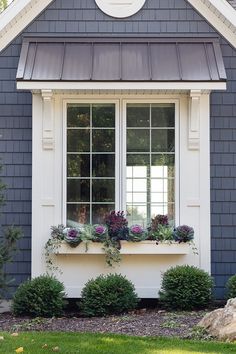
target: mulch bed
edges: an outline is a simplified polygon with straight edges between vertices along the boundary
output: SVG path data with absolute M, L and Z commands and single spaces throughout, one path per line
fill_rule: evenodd
M 19 331 L 47 331 L 80 332 L 105 333 L 122 334 L 138 336 L 174 336 L 182 338 L 192 338 L 195 328 L 207 311 L 191 312 L 171 312 L 155 309 L 142 309 L 130 313 L 119 316 L 114 316 L 98 318 L 85 318 L 72 315 L 59 318 L 49 318 L 51 319 L 39 318 L 32 319 L 25 317 L 15 317 L 10 313 L 0 314 L 0 331 L 18 332 Z

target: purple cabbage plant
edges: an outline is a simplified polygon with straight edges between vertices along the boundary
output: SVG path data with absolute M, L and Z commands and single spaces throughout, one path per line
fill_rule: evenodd
M 140 225 L 135 224 L 137 225 L 132 225 L 129 229 L 129 239 L 127 240 L 134 242 L 138 242 L 146 239 L 147 233 L 146 235 L 146 230 Z
M 68 228 L 64 229 L 65 236 L 65 240 L 71 247 L 75 247 L 79 245 L 82 241 L 81 237 L 80 232 L 78 229 L 74 228 Z
M 179 242 L 180 243 L 184 243 L 192 241 L 194 238 L 194 229 L 191 227 L 187 225 L 182 225 L 177 227 L 176 227 L 174 231 L 174 237 L 175 241 Z
M 102 225 L 94 225 L 93 228 L 94 240 L 100 242 L 104 241 L 108 235 L 108 234 L 107 230 L 108 231 L 106 226 Z

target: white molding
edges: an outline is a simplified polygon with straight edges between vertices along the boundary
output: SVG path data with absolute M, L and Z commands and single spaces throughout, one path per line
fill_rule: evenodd
M 140 87 L 140 91 L 147 90 L 172 90 L 170 91 L 179 90 L 226 90 L 226 82 L 218 81 L 220 82 L 69 82 L 51 81 L 45 82 L 21 81 L 17 81 L 17 90 L 59 90 L 63 91 L 68 90 L 100 90 L 98 91 L 107 90 L 134 90 L 138 91 Z
M 230 4 L 225 0 L 187 0 L 216 30 L 231 44 L 236 48 L 236 12 Z
M 43 122 L 42 139 L 42 143 L 43 149 L 48 150 L 52 150 L 54 147 L 54 119 L 53 94 L 52 90 L 42 90 L 43 106 Z
M 200 105 L 201 91 L 199 90 L 191 90 L 190 93 L 190 110 L 189 114 L 188 133 L 188 146 L 190 150 L 197 150 L 199 149 L 200 139 L 200 131 L 199 133 L 200 125 L 199 127 L 200 121 Z
M 199 211 L 200 227 L 199 231 L 201 236 L 199 240 L 199 255 L 200 267 L 210 273 L 211 271 L 211 219 L 210 196 L 210 94 L 204 94 L 201 96 L 200 115 L 200 136 L 199 173 L 199 185 L 200 207 Z
M 95 0 L 96 3 L 99 8 L 106 14 L 112 17 L 119 18 L 125 18 L 131 16 L 139 11 L 144 5 L 146 1 L 147 0 L 128 0 L 130 1 L 124 0 Z
M 53 0 L 14 0 L 10 5 L 0 16 L 0 52 L 16 37 L 50 4 Z

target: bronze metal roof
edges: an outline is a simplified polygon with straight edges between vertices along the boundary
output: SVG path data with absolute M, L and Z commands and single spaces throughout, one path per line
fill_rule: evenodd
M 33 81 L 197 81 L 226 81 L 226 75 L 222 56 L 218 40 L 214 38 L 194 39 L 163 38 L 159 39 L 145 38 L 131 38 L 127 39 L 109 38 L 101 39 L 75 38 L 27 38 L 23 42 L 16 80 Z

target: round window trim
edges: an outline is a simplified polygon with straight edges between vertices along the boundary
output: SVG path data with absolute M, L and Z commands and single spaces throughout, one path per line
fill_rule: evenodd
M 113 17 L 119 18 L 123 18 L 128 17 L 136 13 L 142 8 L 146 1 L 147 0 L 95 0 L 96 3 L 99 8 L 106 14 Z

